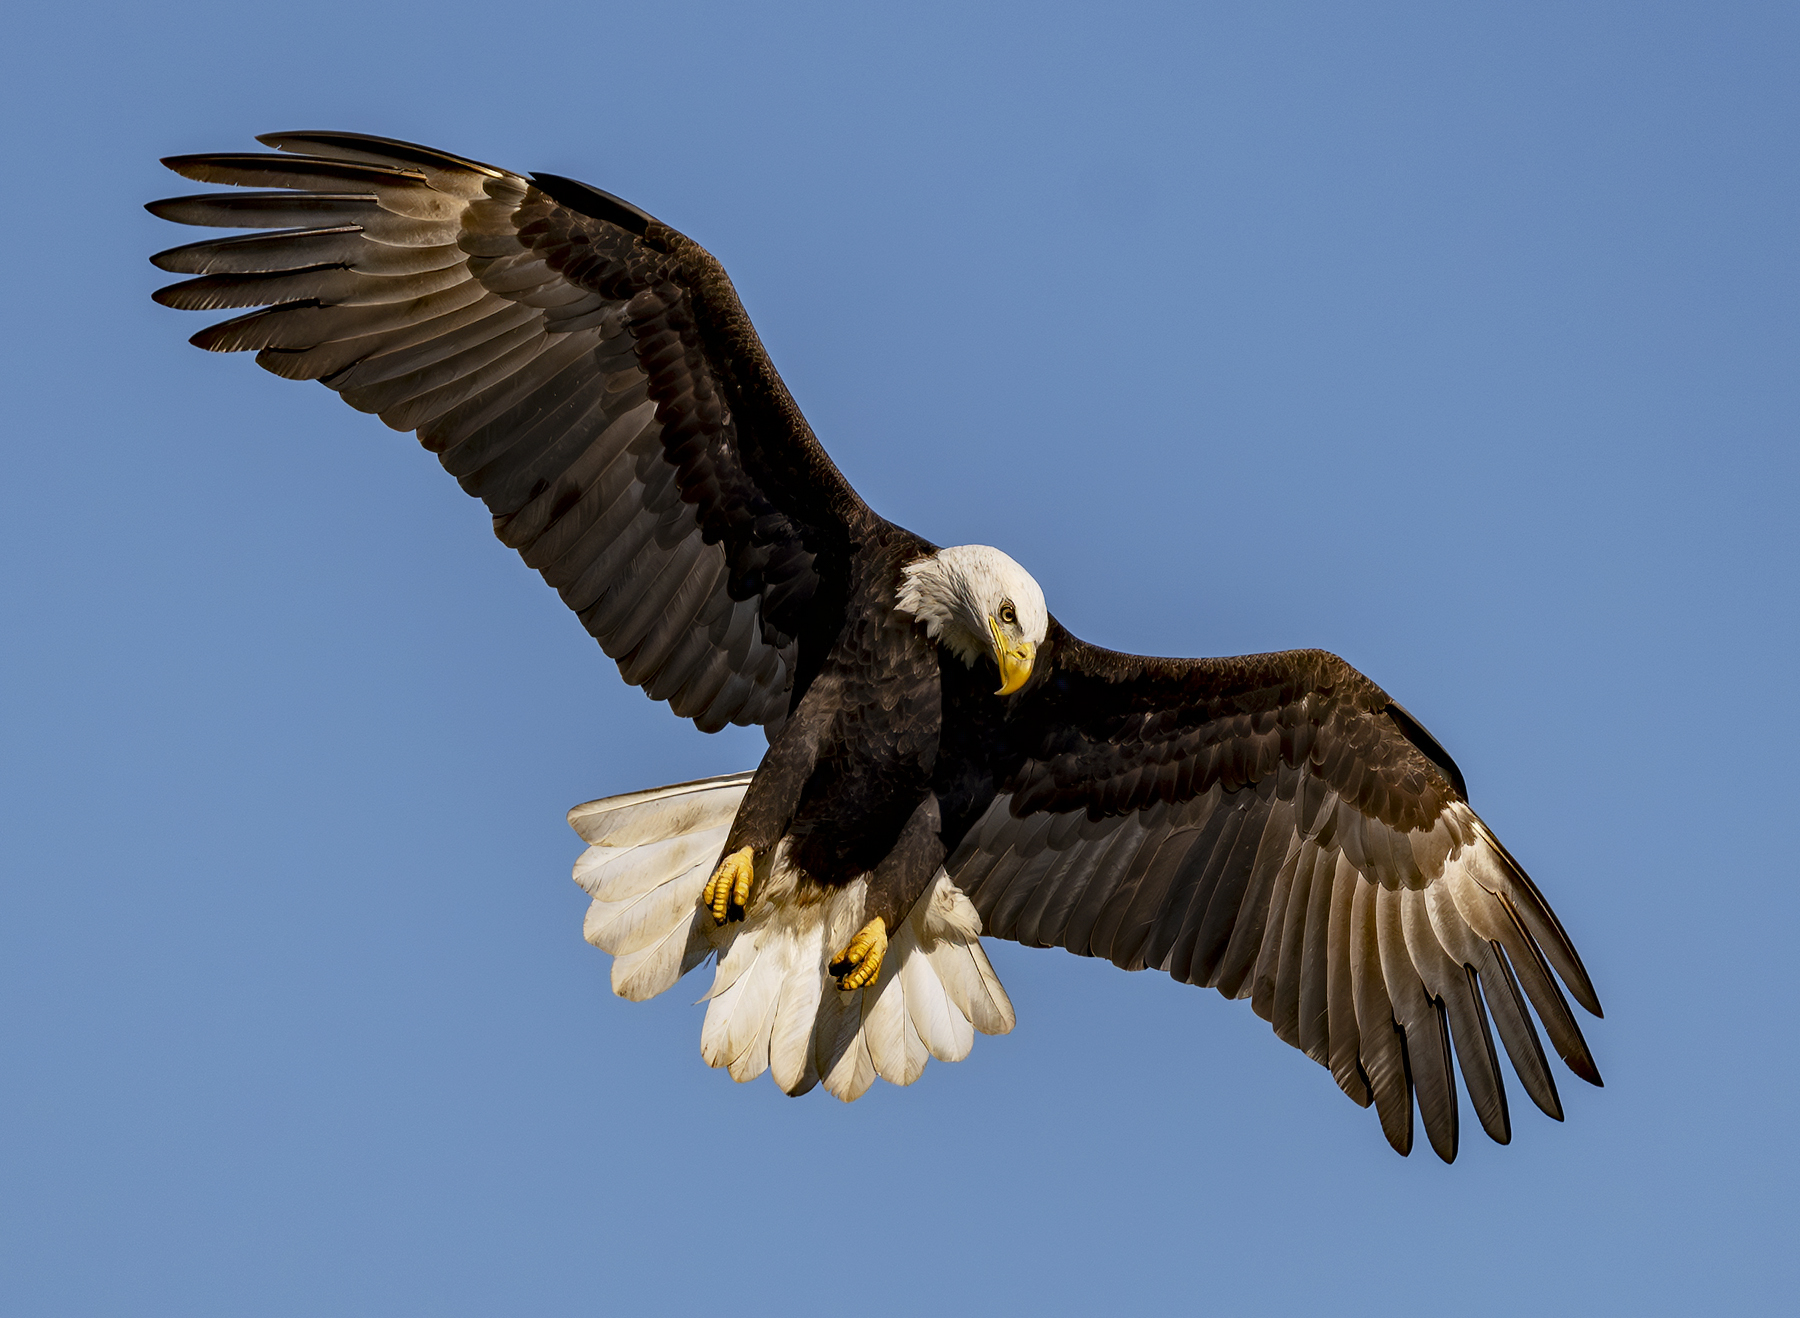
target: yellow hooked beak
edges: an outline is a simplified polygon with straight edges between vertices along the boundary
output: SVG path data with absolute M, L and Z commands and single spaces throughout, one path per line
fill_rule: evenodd
M 1024 639 L 1012 646 L 1007 645 L 1000 624 L 991 614 L 988 620 L 994 644 L 994 651 L 1003 684 L 995 694 L 1005 696 L 1017 692 L 1030 679 L 1035 655 L 1035 644 Z

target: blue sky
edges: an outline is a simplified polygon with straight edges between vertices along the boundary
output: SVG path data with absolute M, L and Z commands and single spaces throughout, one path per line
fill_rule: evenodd
M 0 775 L 0 1307 L 17 1314 L 560 1314 L 676 1311 L 1059 1312 L 1174 1306 L 1206 1312 L 1775 1312 L 1795 1289 L 1794 744 L 1798 18 L 1788 5 L 730 6 L 315 3 L 300 9 L 176 2 L 164 6 L 42 5 L 10 17 L 0 68 L 7 264 Z M 189 189 L 157 156 L 248 147 L 255 132 L 324 126 L 393 135 L 609 188 L 694 236 L 723 259 L 782 371 L 832 455 L 879 511 L 938 541 L 997 543 L 1032 569 L 1064 624 L 1096 643 L 1152 653 L 1221 654 L 1319 644 L 1343 654 L 1407 704 L 1461 762 L 1475 804 L 1552 898 L 1609 1009 L 1588 1031 L 1607 1089 L 1558 1073 L 1569 1120 L 1543 1119 L 1513 1086 L 1514 1143 L 1493 1147 L 1468 1122 L 1458 1163 L 1393 1156 L 1378 1127 L 1239 1002 L 1053 952 L 993 948 L 1021 1024 L 904 1091 L 880 1084 L 855 1106 L 731 1083 L 698 1060 L 700 977 L 641 1007 L 609 996 L 606 957 L 583 944 L 566 807 L 599 795 L 754 765 L 758 735 L 703 736 L 619 681 L 612 666 L 426 454 L 330 395 L 185 346 L 204 319 L 154 307 L 148 253 L 188 239 L 140 204 Z

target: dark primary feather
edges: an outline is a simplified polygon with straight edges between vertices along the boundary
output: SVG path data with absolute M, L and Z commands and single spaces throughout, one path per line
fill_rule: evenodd
M 1435 1152 L 1451 1161 L 1459 1143 L 1456 1062 L 1482 1128 L 1504 1143 L 1511 1125 L 1488 1012 L 1527 1092 L 1552 1117 L 1562 1112 L 1526 1001 L 1574 1072 L 1596 1084 L 1600 1077 L 1555 978 L 1595 1015 L 1600 1005 L 1574 947 L 1529 878 L 1467 806 L 1455 762 L 1420 724 L 1347 663 L 1320 650 L 1202 661 L 1150 659 L 1106 651 L 1077 640 L 1053 622 L 1032 683 L 1016 698 L 997 759 L 1001 793 L 971 827 L 947 865 L 995 936 L 1107 958 L 1128 969 L 1151 967 L 1250 1001 L 1281 1037 L 1321 1063 L 1355 1102 L 1375 1105 L 1388 1141 L 1403 1154 L 1411 1148 L 1415 1107 Z
M 216 351 L 256 350 L 259 364 L 287 378 L 317 379 L 397 429 L 414 430 L 467 491 L 488 503 L 496 533 L 555 587 L 628 678 L 709 731 L 730 722 L 778 726 L 816 668 L 841 614 L 850 541 L 872 517 L 819 446 L 764 351 L 723 270 L 699 245 L 610 194 L 549 175 L 540 182 L 418 145 L 354 134 L 289 132 L 260 139 L 280 152 L 177 156 L 164 162 L 184 178 L 251 189 L 153 202 L 151 212 L 188 225 L 276 230 L 180 246 L 152 258 L 161 268 L 195 277 L 158 291 L 156 300 L 182 309 L 260 308 L 200 331 L 193 342 Z

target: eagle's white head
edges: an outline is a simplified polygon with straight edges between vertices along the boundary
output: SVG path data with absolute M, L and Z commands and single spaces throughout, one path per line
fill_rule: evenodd
M 923 624 L 929 637 L 972 666 L 984 655 L 995 660 L 1002 682 L 998 694 L 1011 695 L 1029 680 L 1037 648 L 1047 635 L 1048 616 L 1042 589 L 1018 563 L 997 549 L 979 544 L 949 547 L 905 567 L 896 607 Z

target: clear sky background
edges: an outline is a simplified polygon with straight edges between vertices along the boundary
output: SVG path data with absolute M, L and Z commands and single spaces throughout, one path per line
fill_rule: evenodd
M 42 4 L 11 12 L 0 63 L 5 239 L 0 828 L 0 1308 L 11 1314 L 448 1315 L 702 1312 L 1777 1313 L 1796 1291 L 1795 765 L 1798 10 L 1782 3 L 1058 6 L 232 3 Z M 1608 1087 L 1557 1072 L 1569 1119 L 1546 1120 L 1512 1084 L 1513 1145 L 1492 1146 L 1466 1112 L 1460 1161 L 1395 1157 L 1376 1124 L 1240 1002 L 1055 952 L 993 947 L 1020 1025 L 904 1091 L 880 1083 L 857 1105 L 734 1084 L 698 1059 L 702 973 L 648 1006 L 611 997 L 606 956 L 584 945 L 566 807 L 605 794 L 755 765 L 759 734 L 702 735 L 632 689 L 427 454 L 330 395 L 184 344 L 207 319 L 154 307 L 148 253 L 201 236 L 148 217 L 143 201 L 195 189 L 155 164 L 164 153 L 250 148 L 255 131 L 327 127 L 394 135 L 607 187 L 697 238 L 721 258 L 817 433 L 876 510 L 940 542 L 990 541 L 1022 560 L 1078 635 L 1143 653 L 1222 654 L 1316 645 L 1340 652 L 1404 702 L 1460 760 L 1475 804 L 1545 889 L 1584 954 L 1609 1014 L 1587 1030 Z

